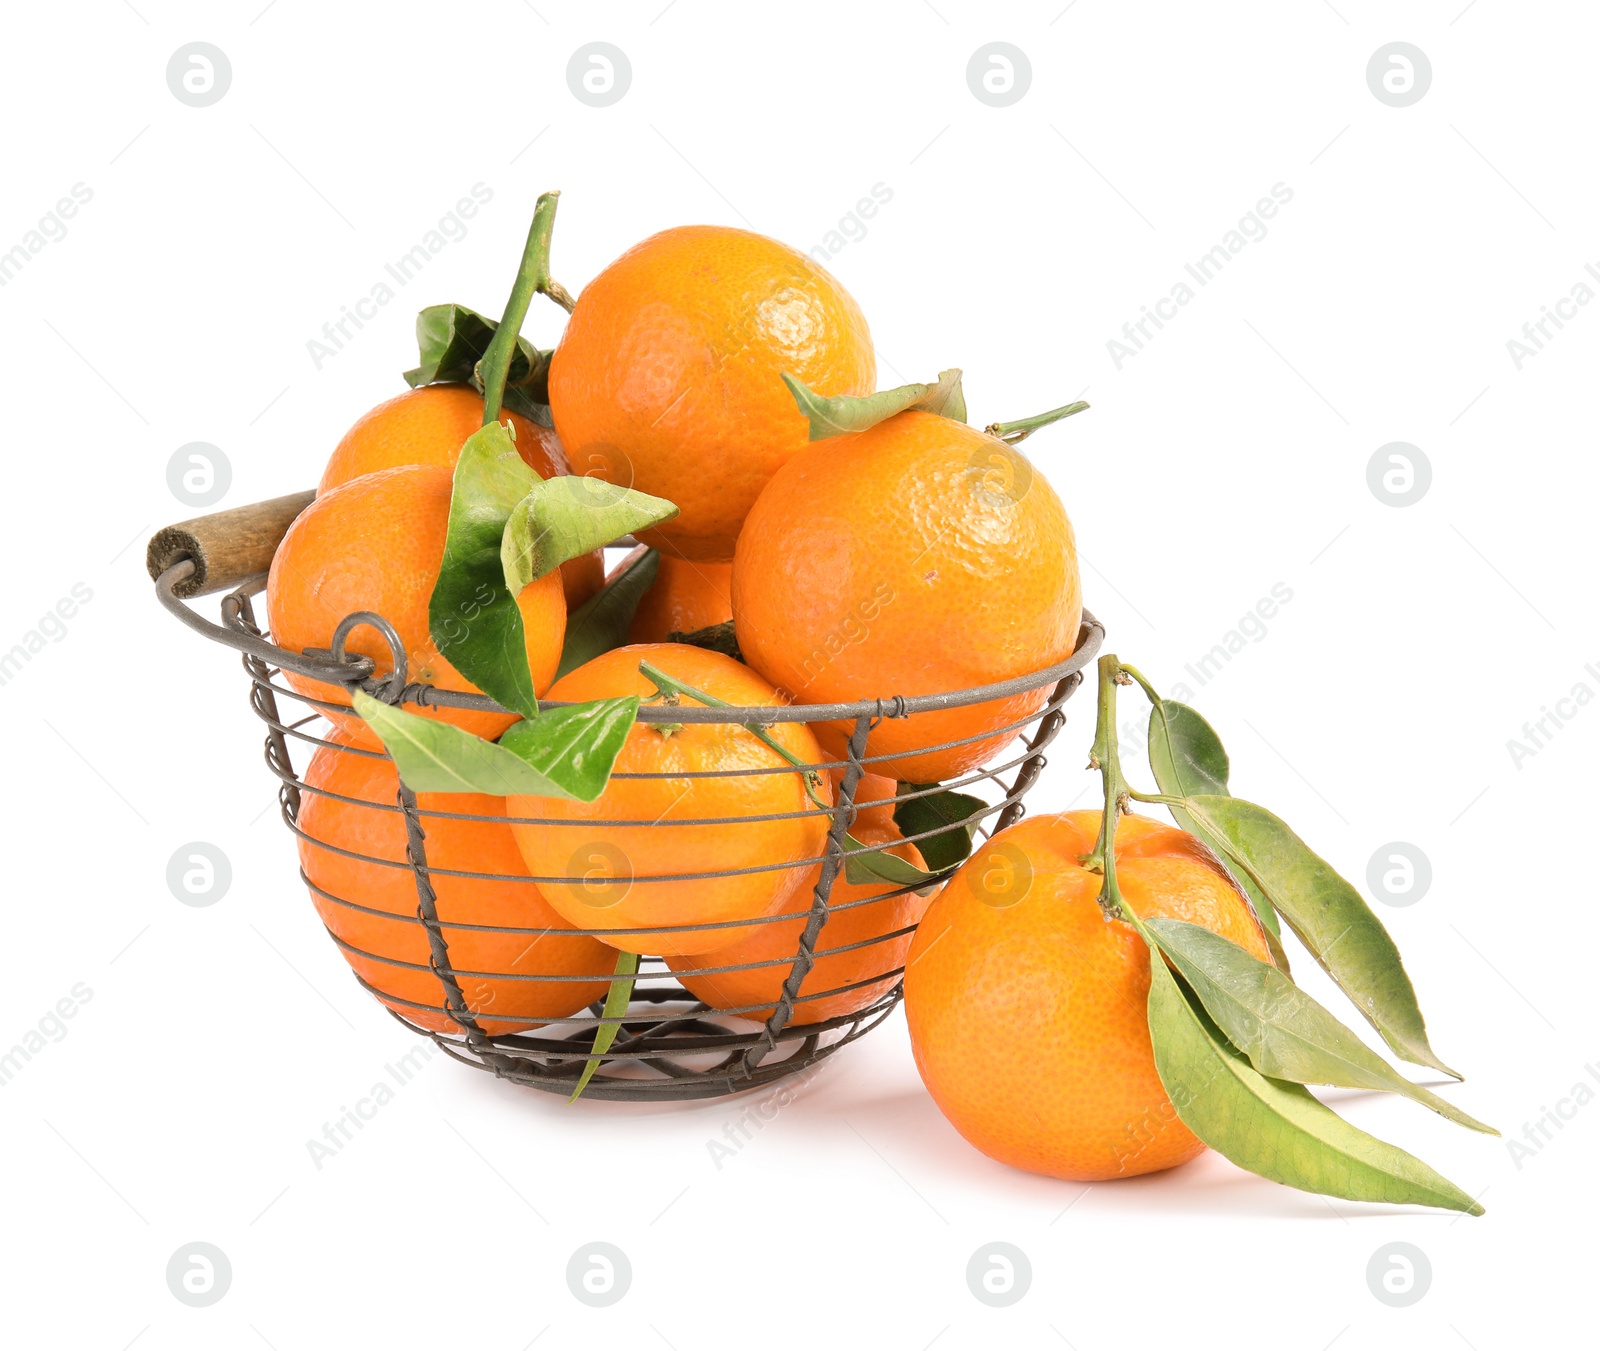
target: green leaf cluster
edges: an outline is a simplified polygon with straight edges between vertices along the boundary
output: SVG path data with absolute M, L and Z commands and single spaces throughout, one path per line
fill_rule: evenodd
M 416 333 L 419 351 L 419 366 L 403 372 L 403 377 L 412 388 L 434 383 L 468 383 L 482 394 L 484 386 L 478 369 L 498 329 L 498 322 L 462 305 L 450 303 L 426 307 L 417 314 Z M 552 351 L 535 348 L 519 335 L 509 361 L 504 405 L 547 429 L 553 425 L 549 409 L 548 372 Z
M 440 651 L 465 678 L 506 708 L 527 717 L 537 717 L 538 705 L 526 654 L 524 623 L 516 598 L 524 588 L 569 561 L 630 533 L 678 514 L 671 502 L 591 479 L 567 476 L 543 480 L 518 455 L 512 434 L 504 424 L 493 421 L 468 437 L 455 466 L 444 557 L 430 601 L 430 634 Z M 590 643 L 604 630 L 593 626 L 594 612 L 582 616 Z
M 677 507 L 669 501 L 589 477 L 565 476 L 534 483 L 525 497 L 515 505 L 505 523 L 501 540 L 501 559 L 505 584 L 513 595 L 565 562 L 636 531 L 679 515 Z
M 1400 1059 L 1461 1078 L 1434 1054 L 1412 983 L 1391 937 L 1359 892 L 1274 814 L 1229 792 L 1230 761 L 1218 735 L 1193 708 L 1159 696 L 1142 674 L 1102 656 L 1100 717 L 1093 757 L 1107 785 L 1102 842 L 1084 864 L 1103 873 L 1101 901 L 1108 914 L 1132 924 L 1152 950 L 1148 1016 L 1157 1070 L 1179 1117 L 1200 1139 L 1243 1167 L 1303 1190 L 1352 1199 L 1421 1204 L 1481 1215 L 1482 1206 L 1419 1159 L 1350 1125 L 1309 1093 L 1307 1084 L 1393 1092 L 1475 1132 L 1497 1133 L 1440 1096 L 1408 1080 L 1296 983 L 1284 960 L 1263 961 L 1242 947 L 1198 925 L 1170 919 L 1140 919 L 1123 900 L 1115 877 L 1114 821 L 1128 800 L 1160 803 L 1217 856 L 1261 920 L 1274 954 L 1280 953 L 1279 917 Z M 1153 704 L 1146 741 L 1159 794 L 1133 791 L 1123 779 L 1115 742 L 1115 687 L 1135 681 Z
M 474 685 L 508 709 L 529 718 L 537 715 L 538 704 L 528 663 L 523 619 L 515 596 L 506 586 L 501 558 L 502 540 L 510 515 L 539 479 L 517 452 L 511 432 L 500 422 L 492 422 L 471 435 L 464 444 L 455 466 L 443 562 L 429 602 L 430 633 L 441 654 Z

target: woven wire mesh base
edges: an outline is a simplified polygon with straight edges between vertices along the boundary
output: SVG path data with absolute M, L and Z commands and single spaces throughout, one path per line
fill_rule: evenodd
M 616 1041 L 582 1095 L 608 1101 L 686 1100 L 721 1097 L 756 1089 L 815 1065 L 879 1025 L 901 1000 L 898 970 L 893 989 L 859 1012 L 798 1028 L 777 1043 L 770 1056 L 747 1068 L 746 1055 L 760 1043 L 760 1033 L 735 1029 L 733 1019 L 721 1016 L 677 985 L 637 989 Z M 594 1004 L 584 1025 L 562 1036 L 500 1035 L 479 1044 L 466 1035 L 452 1036 L 418 1027 L 391 1009 L 392 1016 L 413 1031 L 430 1038 L 453 1059 L 493 1073 L 496 1077 L 567 1096 L 571 1094 L 587 1061 L 602 1005 Z
M 397 676 L 375 680 L 370 660 L 344 657 L 340 638 L 333 653 L 296 654 L 273 646 L 257 625 L 250 599 L 265 583 L 258 577 L 222 599 L 222 627 L 199 619 L 171 593 L 187 562 L 162 575 L 157 594 L 188 625 L 241 651 L 251 684 L 250 705 L 266 725 L 266 762 L 278 779 L 282 818 L 303 844 L 369 868 L 402 871 L 416 890 L 412 914 L 336 893 L 300 870 L 327 928 L 365 987 L 406 1027 L 433 1040 L 450 1057 L 521 1085 L 570 1096 L 590 1059 L 598 1027 L 614 1021 L 618 1034 L 583 1091 L 585 1097 L 617 1101 L 688 1100 L 746 1092 L 808 1069 L 885 1021 L 900 1000 L 903 962 L 915 919 L 830 949 L 825 925 L 844 911 L 912 899 L 913 886 L 875 888 L 867 899 L 834 901 L 861 776 L 892 756 L 867 757 L 867 733 L 884 718 L 973 701 L 972 693 L 783 710 L 642 709 L 640 721 L 762 722 L 756 711 L 789 722 L 845 720 L 852 728 L 845 759 L 817 763 L 837 779 L 832 810 L 664 824 L 737 829 L 742 821 L 821 817 L 828 830 L 821 854 L 765 868 L 642 877 L 629 882 L 716 881 L 741 873 L 804 868 L 806 886 L 765 919 L 629 931 L 482 924 L 440 914 L 441 897 L 470 882 L 509 886 L 575 882 L 576 878 L 485 873 L 429 861 L 429 820 L 542 827 L 559 824 L 537 818 L 475 815 L 439 806 L 455 798 L 437 794 L 426 806 L 401 785 L 392 803 L 345 797 L 307 782 L 290 753 L 388 757 L 330 740 L 320 703 L 283 682 L 285 668 L 326 680 L 331 662 L 343 664 L 343 682 L 397 702 L 495 708 L 489 701 L 404 683 L 404 652 L 392 641 Z M 603 995 L 616 952 L 573 975 L 472 969 L 452 959 L 451 944 L 482 940 L 572 941 L 630 932 L 670 936 L 718 926 L 746 934 L 762 924 L 803 922 L 803 931 L 781 960 L 728 965 L 714 951 L 675 972 L 661 957 L 642 956 L 629 1007 L 617 1020 L 603 1018 Z M 981 796 L 987 803 L 976 830 L 983 840 L 1016 821 L 1064 718 L 1062 710 L 1104 635 L 1097 621 L 1087 614 L 1073 658 L 1029 677 L 984 689 L 985 699 L 1050 689 L 1042 707 L 1002 729 L 1015 738 L 994 762 L 938 787 Z M 313 795 L 397 815 L 404 828 L 404 851 L 383 857 L 336 848 L 302 828 Z M 492 1011 L 470 991 L 528 981 L 555 996 L 564 982 L 595 991 L 594 1000 L 551 1016 Z M 682 981 L 741 974 L 753 965 L 785 975 L 780 993 L 759 1006 L 701 1000 Z M 336 931 L 350 918 L 415 927 L 426 940 L 426 961 L 359 945 Z M 851 954 L 872 953 L 866 973 L 817 990 L 806 978 Z M 279 710 L 284 699 L 307 707 L 305 715 L 286 720 Z M 828 1002 L 842 1011 L 805 1022 Z M 782 765 L 749 773 L 794 775 Z M 588 826 L 639 826 L 639 822 L 588 822 Z M 915 893 L 926 899 L 947 874 Z M 914 844 L 940 832 L 931 830 L 906 837 Z M 377 616 L 360 621 L 393 633 Z M 682 773 L 630 777 L 695 779 Z

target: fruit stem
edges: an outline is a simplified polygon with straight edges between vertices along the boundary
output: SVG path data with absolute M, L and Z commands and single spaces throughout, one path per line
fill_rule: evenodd
M 554 191 L 544 193 L 538 198 L 515 282 L 494 336 L 479 363 L 478 370 L 484 389 L 484 426 L 499 420 L 510 365 L 532 297 L 536 293 L 548 295 L 570 313 L 575 303 L 570 295 L 549 276 L 549 254 L 554 221 L 560 193 Z
M 1100 770 L 1104 792 L 1104 804 L 1101 827 L 1094 849 L 1079 860 L 1086 869 L 1103 875 L 1098 901 L 1107 918 L 1127 918 L 1128 908 L 1124 905 L 1116 878 L 1115 845 L 1116 825 L 1130 792 L 1121 772 L 1117 740 L 1116 711 L 1116 686 L 1133 682 L 1122 669 L 1115 655 L 1107 654 L 1099 657 L 1096 731 L 1090 755 L 1091 767 Z
M 994 423 L 984 428 L 987 434 L 998 438 L 1010 445 L 1017 445 L 1038 429 L 1088 409 L 1090 405 L 1085 401 L 1080 400 L 1039 415 L 1007 423 Z
M 1123 662 L 1119 668 L 1136 683 L 1141 687 L 1152 705 L 1159 707 L 1164 701 L 1148 679 L 1136 668 Z
M 1164 701 L 1149 680 L 1136 667 L 1119 662 L 1118 668 L 1121 674 L 1140 686 L 1154 709 L 1161 710 Z M 1183 807 L 1187 801 L 1185 797 L 1158 793 L 1148 794 L 1125 786 L 1125 795 L 1135 801 L 1157 805 Z
M 813 805 L 822 812 L 831 815 L 835 809 L 834 805 L 824 800 L 817 791 L 821 783 L 820 771 L 808 764 L 783 746 L 760 724 L 743 723 L 739 724 L 798 771 L 806 794 Z M 729 708 L 729 704 L 683 683 L 647 662 L 640 662 L 638 670 L 657 687 L 658 693 L 669 698 L 688 697 L 710 707 Z M 857 855 L 866 856 L 885 852 L 882 845 L 865 845 L 852 834 L 846 832 L 842 841 L 847 862 Z
M 1189 799 L 1180 796 L 1157 793 L 1153 794 L 1141 792 L 1130 787 L 1125 787 L 1125 796 L 1134 801 L 1155 805 L 1184 807 Z
M 647 662 L 640 662 L 639 672 L 657 686 L 658 691 L 671 699 L 687 697 L 709 707 L 732 707 L 728 703 L 680 682 L 665 672 Z M 831 810 L 828 804 L 821 801 L 813 789 L 817 771 L 782 745 L 760 724 L 739 724 L 791 765 L 802 772 L 802 779 L 808 796 L 814 805 L 825 810 Z
M 1163 704 L 1162 698 L 1148 679 L 1135 667 L 1119 662 L 1118 668 L 1122 676 L 1141 687 L 1154 709 L 1159 711 Z M 1156 805 L 1184 807 L 1188 799 L 1181 796 L 1158 793 L 1144 793 L 1124 785 L 1125 797 L 1134 801 Z

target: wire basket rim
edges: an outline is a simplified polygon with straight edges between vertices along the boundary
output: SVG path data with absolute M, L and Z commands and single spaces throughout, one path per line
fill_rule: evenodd
M 1055 683 L 1087 666 L 1098 653 L 1106 632 L 1100 621 L 1085 608 L 1072 654 L 1061 662 L 1010 679 L 952 691 L 845 702 L 726 707 L 640 706 L 638 722 L 716 723 L 841 722 L 860 718 L 899 718 L 1016 697 Z M 428 684 L 408 683 L 396 693 L 392 676 L 374 677 L 374 663 L 367 657 L 348 658 L 341 662 L 291 651 L 242 627 L 240 601 L 265 589 L 267 573 L 257 574 L 221 598 L 223 625 L 204 619 L 175 594 L 175 587 L 194 573 L 194 563 L 187 556 L 170 565 L 156 581 L 155 588 L 162 606 L 203 636 L 310 679 L 360 688 L 390 702 L 513 714 L 487 695 L 442 690 Z M 564 701 L 540 701 L 541 709 L 568 707 Z M 403 647 L 395 668 L 403 670 Z

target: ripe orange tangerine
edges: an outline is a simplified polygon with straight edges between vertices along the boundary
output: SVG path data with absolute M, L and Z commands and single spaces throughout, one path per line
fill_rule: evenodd
M 1059 497 L 1019 450 L 974 428 L 931 413 L 907 410 L 865 431 L 813 443 L 778 470 L 750 512 L 739 538 L 731 581 L 737 641 L 747 662 L 800 703 L 828 703 L 956 691 L 1020 677 L 1065 660 L 1074 649 L 1081 620 L 1081 587 L 1072 528 Z M 1050 696 L 1050 685 L 1008 698 L 881 721 L 867 744 L 871 772 L 911 782 L 942 782 L 994 759 Z M 834 758 L 842 758 L 850 725 L 818 724 L 818 738 Z
M 933 898 L 880 881 L 852 885 L 841 876 L 835 879 L 829 898 L 829 916 L 817 939 L 814 964 L 802 983 L 791 1015 L 790 1024 L 803 1025 L 848 1015 L 866 1008 L 891 990 L 910 946 L 914 929 Z M 693 957 L 669 957 L 666 962 L 689 992 L 713 1008 L 758 1022 L 768 1019 L 788 977 L 809 917 L 804 913 L 821 871 L 814 868 L 785 911 L 800 910 L 793 918 L 763 921 L 736 943 Z M 898 829 L 859 821 L 851 835 L 863 846 L 889 846 L 887 851 L 921 868 L 924 860 L 914 844 L 902 840 Z
M 553 419 L 575 470 L 674 501 L 681 515 L 639 536 L 667 553 L 699 562 L 730 560 L 742 520 L 774 471 L 807 444 L 807 425 L 780 377 L 789 372 L 823 395 L 867 394 L 875 387 L 875 358 L 865 318 L 845 289 L 808 256 L 765 236 L 721 226 L 688 226 L 662 231 L 629 249 L 583 289 L 551 362 L 549 390 Z
M 731 563 L 692 562 L 663 553 L 658 556 L 657 579 L 641 599 L 630 630 L 630 641 L 637 643 L 664 643 L 672 633 L 687 634 L 726 622 L 732 618 L 730 593 Z
M 436 466 L 402 466 L 365 475 L 316 498 L 291 525 L 274 555 L 267 587 L 267 609 L 275 641 L 292 651 L 328 647 L 337 624 L 354 611 L 372 611 L 391 622 L 406 649 L 408 678 L 458 692 L 476 690 L 439 651 L 429 632 L 428 603 L 443 560 L 452 484 L 451 470 Z M 525 587 L 516 600 L 523 620 L 527 658 L 536 690 L 541 691 L 555 678 L 565 633 L 566 609 L 560 572 L 552 572 Z M 344 689 L 286 671 L 282 678 L 301 695 L 335 705 L 325 712 L 330 721 L 370 747 L 378 744 L 360 717 L 351 712 Z M 408 706 L 408 711 L 445 721 L 491 739 L 515 721 L 514 715 L 437 707 Z M 345 650 L 372 658 L 379 676 L 393 669 L 388 645 L 377 631 L 363 626 L 351 634 Z
M 419 794 L 423 823 L 425 847 L 451 967 L 457 972 L 468 1009 L 486 1033 L 526 1032 L 545 1020 L 570 1016 L 606 994 L 615 953 L 596 939 L 563 932 L 568 926 L 547 904 L 529 877 L 507 823 L 468 818 L 506 815 L 505 800 L 483 794 Z M 399 782 L 392 760 L 367 753 L 338 731 L 316 752 L 306 771 L 297 828 L 300 859 L 316 908 L 356 974 L 398 1014 L 432 1031 L 459 1031 L 431 962 L 431 945 L 419 918 L 415 878 L 407 863 L 407 833 L 397 803 Z M 554 931 L 542 933 L 498 933 L 471 926 Z
M 1148 948 L 1130 924 L 1107 920 L 1096 900 L 1102 879 L 1079 863 L 1095 846 L 1101 813 L 1077 811 L 1025 819 L 985 842 L 950 880 L 924 917 L 911 948 L 905 979 L 906 1014 L 918 1069 L 935 1102 L 959 1133 L 986 1155 L 1028 1171 L 1085 1182 L 1131 1176 L 1177 1166 L 1205 1148 L 1179 1119 L 1157 1075 L 1145 1013 L 1150 975 Z M 1215 858 L 1192 835 L 1143 817 L 1124 816 L 1115 835 L 1116 872 L 1125 901 L 1143 918 L 1164 917 L 1200 924 L 1270 961 L 1264 932 L 1254 913 Z
M 444 383 L 421 386 L 384 401 L 361 416 L 345 434 L 330 457 L 318 488 L 319 495 L 370 472 L 405 465 L 428 464 L 453 469 L 463 443 L 484 424 L 484 397 L 469 385 Z M 554 431 L 537 425 L 517 412 L 503 411 L 500 419 L 510 427 L 519 454 L 543 479 L 568 473 L 566 455 Z
M 780 911 L 803 886 L 812 864 L 821 857 L 828 824 L 824 811 L 809 800 L 800 774 L 741 725 L 691 722 L 672 727 L 637 723 L 630 732 L 605 791 L 593 804 L 532 796 L 508 799 L 513 816 L 538 819 L 513 828 L 530 872 L 539 882 L 544 896 L 574 927 L 604 931 L 605 940 L 626 951 L 688 956 L 725 946 L 749 932 L 736 924 Z M 558 680 L 548 693 L 551 700 L 583 701 L 656 692 L 638 666 L 646 661 L 683 683 L 732 705 L 769 706 L 778 701 L 772 688 L 752 671 L 725 655 L 682 644 L 630 645 L 602 654 Z M 806 725 L 784 722 L 770 728 L 773 738 L 804 763 L 815 763 L 821 752 Z M 831 784 L 821 775 L 817 795 L 831 806 Z M 698 924 L 727 927 L 674 929 Z

